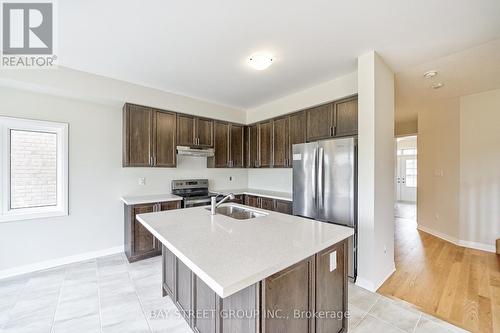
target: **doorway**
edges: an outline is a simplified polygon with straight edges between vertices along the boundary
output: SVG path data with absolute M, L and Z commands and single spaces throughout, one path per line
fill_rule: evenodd
M 411 136 L 398 137 L 396 140 L 396 161 L 395 196 L 396 200 L 395 205 L 395 218 L 401 218 L 416 222 L 417 186 L 417 179 L 418 175 L 417 164 L 417 136 L 413 135 Z

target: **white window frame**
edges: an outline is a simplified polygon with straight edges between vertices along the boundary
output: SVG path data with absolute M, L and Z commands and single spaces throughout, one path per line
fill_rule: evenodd
M 62 216 L 68 215 L 68 124 L 59 122 L 43 121 L 0 116 L 0 162 L 1 186 L 2 192 L 0 200 L 0 222 L 5 222 Z M 10 130 L 33 131 L 51 133 L 57 134 L 57 186 L 56 190 L 57 196 L 57 202 L 55 206 L 32 207 L 25 208 L 10 209 L 11 192 L 10 165 Z

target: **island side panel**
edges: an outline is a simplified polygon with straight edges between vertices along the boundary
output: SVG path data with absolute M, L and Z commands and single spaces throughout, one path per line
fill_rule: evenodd
M 175 299 L 174 290 L 175 292 L 175 280 L 176 272 L 175 274 L 176 262 L 176 256 L 169 250 L 164 246 L 162 246 L 162 261 L 163 265 L 162 269 L 163 281 L 163 296 L 169 295 L 173 299 Z
M 258 313 L 260 301 L 260 282 L 240 291 L 228 297 L 224 298 L 218 297 L 218 301 L 217 312 L 220 313 L 218 322 L 217 333 L 256 333 L 260 331 L 260 318 Z
M 317 317 L 315 325 L 316 327 L 315 333 L 327 333 L 347 331 L 347 319 L 345 316 L 347 309 L 347 261 L 345 255 L 347 252 L 347 242 L 344 241 L 336 244 L 316 255 L 316 302 L 315 311 L 327 315 L 324 317 Z
M 269 277 L 262 281 L 262 294 L 261 311 L 262 333 L 274 333 L 278 332 L 297 333 L 314 333 L 314 318 L 307 314 L 314 313 L 315 303 L 315 255 L 308 258 L 285 269 Z

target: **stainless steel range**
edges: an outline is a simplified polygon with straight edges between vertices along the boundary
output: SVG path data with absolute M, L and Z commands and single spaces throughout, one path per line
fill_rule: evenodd
M 193 179 L 189 180 L 172 180 L 172 194 L 177 195 L 183 197 L 183 208 L 187 208 L 191 207 L 200 206 L 210 205 L 211 197 L 218 195 L 215 193 L 211 193 L 208 189 L 209 183 L 208 179 Z M 218 200 L 222 199 L 221 196 Z

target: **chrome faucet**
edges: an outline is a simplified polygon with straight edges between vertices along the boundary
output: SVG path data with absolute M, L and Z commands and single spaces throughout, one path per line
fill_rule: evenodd
M 229 194 L 225 196 L 222 200 L 217 203 L 217 198 L 223 194 L 218 194 L 215 196 L 211 197 L 211 215 L 216 215 L 216 208 L 229 199 L 229 200 L 233 200 L 235 197 L 233 193 L 229 193 Z

